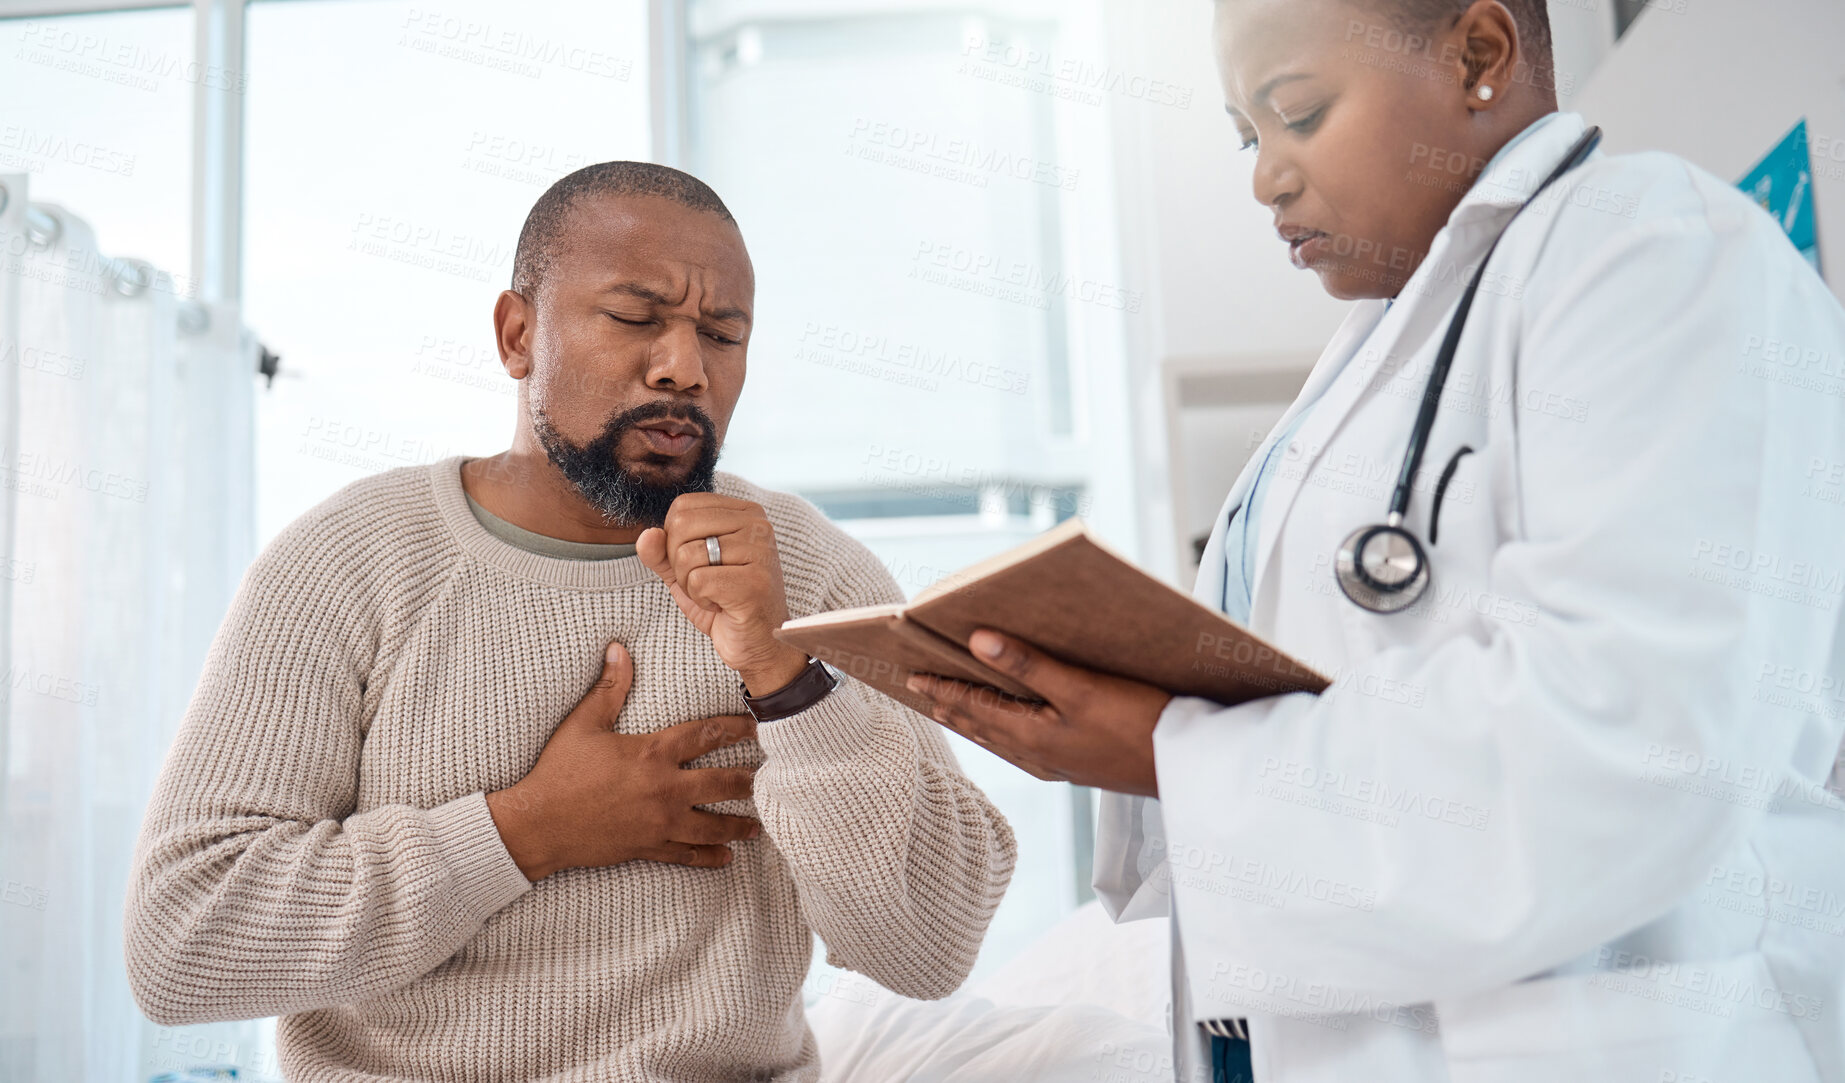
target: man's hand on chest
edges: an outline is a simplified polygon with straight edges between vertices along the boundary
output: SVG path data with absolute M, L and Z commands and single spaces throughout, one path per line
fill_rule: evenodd
M 509 853 L 529 880 L 536 881 L 565 868 L 610 866 L 639 859 L 702 867 L 717 867 L 730 863 L 729 843 L 758 836 L 762 828 L 754 818 L 717 814 L 695 807 L 751 797 L 754 769 L 743 767 L 689 769 L 684 765 L 716 750 L 754 737 L 755 723 L 745 715 L 690 720 L 649 734 L 624 734 L 613 731 L 633 683 L 633 660 L 620 644 L 611 644 L 599 680 L 554 731 L 533 767 L 519 783 L 487 795 L 488 807 Z

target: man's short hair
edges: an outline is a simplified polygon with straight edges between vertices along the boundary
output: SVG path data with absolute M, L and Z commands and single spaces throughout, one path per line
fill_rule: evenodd
M 603 196 L 651 196 L 663 198 L 693 209 L 715 214 L 727 222 L 736 221 L 720 198 L 708 185 L 683 171 L 652 163 L 629 161 L 613 161 L 586 166 L 559 179 L 536 201 L 522 228 L 515 256 L 511 288 L 529 298 L 535 297 L 555 263 L 557 251 L 571 211 L 584 198 Z

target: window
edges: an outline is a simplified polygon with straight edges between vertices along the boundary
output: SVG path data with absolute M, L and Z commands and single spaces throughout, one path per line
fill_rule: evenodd
M 1084 231 L 1112 216 L 1084 201 L 1105 199 L 1109 182 L 1090 156 L 1109 92 L 1069 43 L 1064 14 L 1053 8 L 1005 16 L 848 3 L 814 6 L 697 0 L 688 7 L 689 168 L 716 189 L 737 217 L 756 264 L 758 288 L 749 380 L 728 434 L 724 465 L 760 483 L 804 494 L 868 545 L 909 593 L 1078 513 L 1112 533 L 1132 535 L 1131 515 L 1114 515 L 1097 495 L 1115 484 L 1109 470 L 1128 456 L 1095 415 L 1122 412 L 1108 394 L 1125 366 L 1119 324 L 1139 312 L 1140 292 L 1122 284 L 1106 242 Z M 961 764 L 1007 815 L 1020 839 L 1020 863 L 975 974 L 997 966 L 1089 894 L 1090 808 L 1087 792 L 1033 779 L 969 742 L 953 739 Z
M 258 535 L 262 541 L 344 483 L 392 467 L 500 450 L 512 433 L 516 384 L 500 370 L 490 312 L 497 294 L 508 286 L 519 229 L 534 200 L 556 179 L 584 164 L 649 155 L 646 3 L 641 0 L 537 0 L 512 7 L 480 0 L 409 6 L 386 0 L 307 0 L 251 6 L 249 13 L 245 269 L 245 319 L 282 359 L 282 374 L 258 401 Z
M 0 101 L 7 103 L 0 121 L 0 173 L 28 173 L 29 199 L 68 207 L 91 224 L 104 251 L 112 256 L 143 259 L 166 273 L 157 285 L 189 296 L 193 88 L 203 79 L 220 86 L 230 73 L 202 70 L 193 62 L 192 12 L 178 8 L 0 21 Z
M 511 7 L 488 0 L 300 0 L 249 5 L 235 71 L 197 64 L 193 45 L 205 9 L 189 7 L 1 20 L 0 173 L 29 173 L 31 200 L 63 204 L 93 225 L 106 254 L 148 261 L 174 293 L 195 294 L 194 238 L 223 224 L 194 222 L 195 161 L 213 168 L 244 154 L 241 297 L 223 306 L 281 358 L 281 375 L 256 396 L 257 542 L 345 484 L 385 469 L 503 448 L 513 426 L 516 384 L 501 372 L 490 329 L 493 299 L 508 283 L 518 231 L 533 201 L 559 176 L 594 161 L 650 158 L 659 135 L 731 203 L 757 260 L 759 291 L 750 380 L 722 465 L 757 482 L 807 495 L 874 549 L 908 592 L 1079 513 L 1134 552 L 1135 495 L 1125 342 L 1143 298 L 1118 272 L 1106 118 L 1119 97 L 1158 93 L 1098 66 L 1095 18 L 1048 0 L 965 5 L 771 0 L 536 0 Z M 26 1033 L 0 1033 L 0 1061 L 23 1077 L 140 1076 L 212 1063 L 277 1077 L 271 1021 L 165 1028 L 140 1020 L 120 982 L 115 925 L 83 918 L 120 913 L 119 885 L 97 881 L 65 925 L 95 969 L 70 971 L 70 995 L 24 984 Z M 1021 838 L 1021 862 L 980 964 L 996 967 L 1087 895 L 1091 809 L 1086 792 L 1035 780 L 959 740 L 961 762 L 1008 816 Z M 685 64 L 683 117 L 651 99 L 650 10 L 685 13 Z M 193 121 L 200 87 L 243 95 L 243 137 Z M 117 794 L 96 860 L 123 870 L 137 819 Z M 198 664 L 168 642 L 147 647 L 165 687 L 188 688 Z

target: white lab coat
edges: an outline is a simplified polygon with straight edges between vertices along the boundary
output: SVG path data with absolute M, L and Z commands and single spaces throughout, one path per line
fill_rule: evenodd
M 1448 382 L 1407 520 L 1430 552 L 1434 581 L 1424 602 L 1395 616 L 1362 611 L 1338 592 L 1330 561 L 1350 530 L 1382 520 L 1427 372 L 1462 288 L 1494 234 L 1585 129 L 1582 118 L 1563 113 L 1523 140 L 1463 200 L 1394 306 L 1360 302 L 1309 378 L 1303 401 L 1324 391 L 1270 484 L 1255 538 L 1252 628 L 1337 678 L 1328 694 L 1280 696 L 1228 709 L 1194 698 L 1175 699 L 1154 731 L 1160 800 L 1106 797 L 1098 835 L 1095 887 L 1118 921 L 1173 913 L 1177 1078 L 1209 1081 L 1197 1019 L 1248 1017 L 1260 1083 L 1840 1083 L 1845 1072 L 1845 805 L 1823 789 L 1845 730 L 1845 313 L 1763 213 L 1731 187 L 1666 154 L 1595 155 L 1522 214 L 1493 257 Z M 1214 606 L 1222 596 L 1224 526 L 1248 489 L 1259 451 L 1231 493 L 1203 559 L 1196 596 Z M 1436 480 L 1463 445 L 1439 517 L 1439 539 L 1429 523 Z

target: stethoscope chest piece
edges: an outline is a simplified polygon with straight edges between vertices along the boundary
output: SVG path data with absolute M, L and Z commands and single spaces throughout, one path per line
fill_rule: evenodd
M 1425 592 L 1430 580 L 1430 564 L 1423 548 L 1413 534 L 1396 523 L 1369 525 L 1356 530 L 1343 541 L 1336 556 L 1336 578 L 1344 594 L 1363 609 L 1378 613 L 1393 613 L 1412 606 Z
M 1343 593 L 1353 602 L 1368 611 L 1384 614 L 1399 612 L 1415 604 L 1426 591 L 1431 575 L 1429 558 L 1417 538 L 1403 526 L 1416 477 L 1432 431 L 1444 383 L 1456 353 L 1467 318 L 1491 256 L 1510 225 L 1510 219 L 1486 251 L 1460 299 L 1434 360 L 1392 495 L 1386 523 L 1358 528 L 1342 542 L 1335 561 L 1336 578 Z M 1601 129 L 1592 127 L 1580 138 L 1557 167 L 1511 215 L 1515 220 L 1546 188 L 1588 157 L 1601 138 Z

